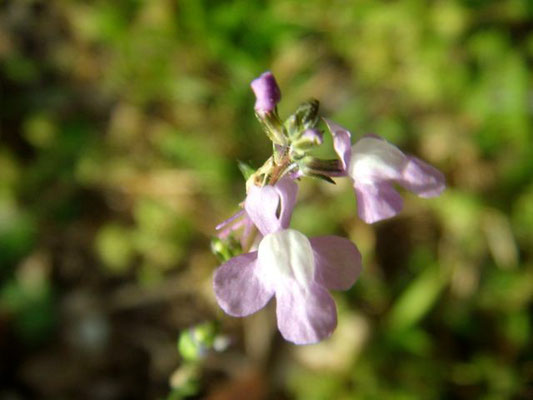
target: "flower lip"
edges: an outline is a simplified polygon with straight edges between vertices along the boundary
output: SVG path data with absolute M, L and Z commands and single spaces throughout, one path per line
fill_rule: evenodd
M 250 85 L 256 97 L 255 110 L 260 113 L 270 113 L 281 99 L 281 93 L 274 76 L 270 71 L 266 71 L 257 78 L 252 81 Z
M 213 283 L 218 304 L 229 314 L 235 316 L 245 316 L 257 311 L 266 305 L 272 297 L 276 296 L 276 313 L 280 332 L 285 339 L 299 345 L 315 343 L 329 337 L 335 328 L 337 321 L 336 305 L 327 289 L 346 290 L 353 285 L 361 270 L 361 256 L 355 245 L 346 239 L 334 236 L 315 237 L 310 239 L 298 231 L 290 229 L 268 233 L 262 240 L 257 251 L 245 254 L 232 258 L 217 269 Z

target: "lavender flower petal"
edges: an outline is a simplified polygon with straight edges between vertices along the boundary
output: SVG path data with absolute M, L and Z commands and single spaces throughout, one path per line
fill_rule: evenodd
M 402 178 L 397 182 L 408 190 L 424 198 L 435 197 L 441 194 L 445 187 L 445 177 L 440 171 L 416 157 L 409 156 L 407 165 L 403 171 Z
M 337 323 L 337 318 L 336 307 L 333 299 L 325 288 L 313 282 L 307 287 L 303 287 L 295 284 L 286 286 L 276 291 L 276 299 L 277 303 L 276 308 L 278 327 L 282 335 L 286 340 L 299 345 L 312 344 L 320 341 L 330 336 L 336 327 Z
M 278 191 L 274 187 L 269 185 L 262 187 L 251 185 L 245 203 L 245 209 L 247 213 L 260 232 L 264 235 L 281 229 L 281 224 L 276 214 L 280 200 Z
M 386 182 L 378 182 L 370 184 L 359 183 L 355 182 L 354 187 L 357 199 L 358 214 L 361 219 L 368 223 L 372 223 L 392 217 L 399 213 L 403 206 L 403 201 L 398 192 L 394 189 L 390 183 Z
M 249 315 L 263 308 L 273 296 L 275 290 L 270 286 L 268 279 L 264 279 L 265 271 L 257 261 L 257 252 L 251 252 L 235 257 L 225 263 L 215 271 L 213 286 L 217 301 L 220 307 L 227 313 L 232 316 L 241 317 Z
M 445 180 L 444 175 L 433 167 L 415 157 L 407 156 L 396 147 L 379 137 L 367 136 L 360 139 L 352 148 L 352 157 L 348 172 L 354 183 L 354 187 L 358 201 L 359 216 L 365 221 L 370 223 L 394 216 L 402 209 L 402 199 L 391 185 L 396 183 L 422 197 L 431 197 L 439 195 L 445 187 Z
M 252 221 L 263 235 L 277 231 L 288 227 L 296 200 L 298 185 L 288 177 L 284 177 L 273 186 L 267 185 L 263 187 L 251 186 L 245 201 L 245 209 Z
M 336 309 L 333 300 L 325 288 L 315 282 L 315 262 L 313 250 L 310 242 L 305 235 L 292 229 L 288 229 L 265 236 L 259 246 L 258 253 L 258 262 L 268 267 L 270 278 L 275 284 L 277 307 L 278 327 L 284 338 L 297 344 L 307 344 L 314 343 L 330 335 L 336 325 Z
M 402 173 L 408 162 L 408 158 L 395 146 L 380 138 L 366 136 L 357 141 L 352 148 L 351 158 L 351 162 L 348 170 L 349 174 L 356 183 L 367 183 L 380 182 L 390 180 L 398 180 L 402 178 Z
M 335 151 L 338 155 L 342 163 L 343 169 L 346 170 L 350 164 L 351 158 L 351 135 L 349 131 L 333 122 L 326 119 L 324 119 L 333 137 L 333 142 Z
M 355 282 L 362 270 L 362 264 L 361 255 L 356 246 L 350 241 L 344 238 L 335 236 L 322 236 L 309 239 L 314 252 L 315 262 L 315 281 L 329 289 L 340 290 L 348 290 Z
M 280 209 L 279 221 L 282 229 L 288 229 L 292 215 L 293 210 L 296 203 L 297 194 L 298 190 L 298 184 L 288 177 L 284 177 L 274 186 L 280 197 L 281 204 Z

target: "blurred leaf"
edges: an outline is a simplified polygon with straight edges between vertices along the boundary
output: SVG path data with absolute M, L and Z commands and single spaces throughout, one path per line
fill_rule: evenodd
M 101 229 L 97 235 L 95 245 L 101 259 L 108 269 L 112 272 L 119 273 L 123 272 L 129 267 L 134 255 L 134 251 L 131 231 L 124 227 L 114 224 L 108 224 Z
M 414 279 L 402 293 L 393 305 L 386 318 L 386 327 L 388 335 L 393 335 L 399 331 L 403 331 L 412 327 L 426 315 L 438 299 L 448 280 L 444 272 L 436 265 L 429 266 Z

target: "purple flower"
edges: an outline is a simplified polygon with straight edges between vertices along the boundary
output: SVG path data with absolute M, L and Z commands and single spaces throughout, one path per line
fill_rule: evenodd
M 361 256 L 355 245 L 346 239 L 333 236 L 316 237 L 309 239 L 301 233 L 288 227 L 296 198 L 297 186 L 291 179 L 286 177 L 273 186 L 251 187 L 245 202 L 245 211 L 264 237 L 259 244 L 258 250 L 232 258 L 217 269 L 214 278 L 214 290 L 218 303 L 225 312 L 233 316 L 242 317 L 254 313 L 262 308 L 275 296 L 277 301 L 276 307 L 278 328 L 285 339 L 296 344 L 308 344 L 315 343 L 329 336 L 335 328 L 337 323 L 336 306 L 327 289 L 346 290 L 352 286 L 361 271 Z
M 326 122 L 333 136 L 334 146 L 346 173 L 352 179 L 357 199 L 359 217 L 369 224 L 392 217 L 400 212 L 403 206 L 402 198 L 394 188 L 392 183 L 396 183 L 421 197 L 427 198 L 438 196 L 445 189 L 445 179 L 442 173 L 430 165 L 415 157 L 404 154 L 396 147 L 378 136 L 370 135 L 363 137 L 351 146 L 349 131 L 330 121 Z
M 269 113 L 274 109 L 281 98 L 281 93 L 274 76 L 270 71 L 267 71 L 251 82 L 251 86 L 256 98 L 255 109 L 257 113 L 264 114 Z

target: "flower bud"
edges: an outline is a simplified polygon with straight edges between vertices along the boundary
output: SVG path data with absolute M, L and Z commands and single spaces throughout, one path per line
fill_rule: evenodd
M 315 99 L 312 99 L 300 105 L 297 110 L 296 113 L 303 129 L 310 129 L 315 127 L 319 121 L 318 113 L 319 107 L 319 101 Z
M 267 71 L 251 82 L 251 86 L 256 98 L 255 108 L 256 112 L 263 115 L 272 112 L 281 98 L 281 93 L 274 76 L 270 71 Z
M 315 128 L 319 121 L 318 113 L 319 103 L 317 99 L 312 99 L 303 103 L 297 108 L 296 112 L 289 117 L 285 122 L 285 127 L 288 135 L 291 140 L 297 140 L 307 130 Z
M 317 129 L 306 129 L 300 134 L 298 139 L 293 142 L 291 148 L 291 158 L 297 160 L 303 158 L 309 150 L 323 143 L 323 135 L 321 131 Z
M 323 143 L 323 134 L 317 129 L 306 129 L 303 133 L 300 138 L 300 140 L 313 145 L 319 145 Z

